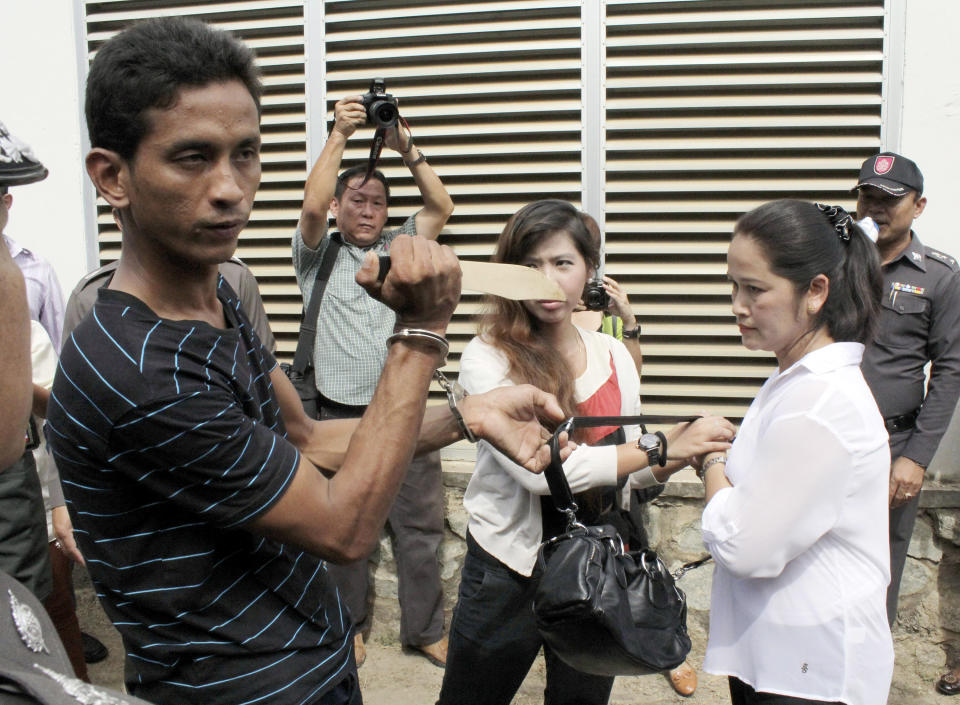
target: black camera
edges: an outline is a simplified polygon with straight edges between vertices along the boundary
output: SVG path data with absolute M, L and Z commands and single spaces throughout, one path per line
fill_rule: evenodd
M 362 103 L 366 109 L 368 122 L 379 128 L 389 128 L 394 126 L 398 123 L 399 113 L 397 99 L 385 92 L 385 80 L 381 78 L 374 78 L 371 83 L 369 92 L 362 96 Z
M 583 300 L 587 310 L 596 311 L 601 311 L 605 310 L 609 303 L 610 297 L 604 288 L 602 279 L 596 277 L 589 282 L 586 287 L 583 294 Z

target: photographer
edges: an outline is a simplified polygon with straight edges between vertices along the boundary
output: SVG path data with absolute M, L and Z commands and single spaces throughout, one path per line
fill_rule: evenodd
M 385 362 L 387 338 L 393 333 L 396 317 L 393 311 L 371 297 L 354 281 L 366 253 L 386 254 L 397 235 L 408 234 L 435 240 L 452 212 L 454 204 L 421 151 L 396 126 L 386 129 L 384 144 L 401 155 L 423 196 L 424 207 L 396 229 L 383 230 L 388 218 L 389 185 L 381 172 L 375 169 L 364 184 L 367 166 L 352 167 L 337 177 L 348 138 L 368 120 L 363 96 L 351 95 L 335 103 L 335 123 L 323 149 L 306 182 L 303 210 L 293 241 L 293 260 L 306 307 L 309 302 L 324 254 L 335 257 L 316 319 L 312 361 L 319 393 L 318 415 L 319 419 L 360 417 L 370 402 Z M 438 552 L 443 530 L 443 500 L 439 454 L 432 453 L 413 460 L 388 519 L 395 538 L 401 612 L 401 643 L 417 649 L 437 666 L 446 664 L 446 644 Z M 368 630 L 367 607 L 369 588 L 368 557 L 351 564 L 330 567 L 357 626 L 355 636 L 357 664 L 366 658 L 362 633 Z M 328 210 L 336 220 L 337 231 L 330 235 L 327 229 Z M 327 252 L 335 237 L 340 249 Z

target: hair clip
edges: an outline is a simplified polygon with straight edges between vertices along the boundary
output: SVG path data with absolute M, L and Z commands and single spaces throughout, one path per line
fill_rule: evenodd
M 815 203 L 816 207 L 825 215 L 838 234 L 839 238 L 845 242 L 849 242 L 850 238 L 850 226 L 853 221 L 849 213 L 839 206 L 830 206 L 820 203 Z

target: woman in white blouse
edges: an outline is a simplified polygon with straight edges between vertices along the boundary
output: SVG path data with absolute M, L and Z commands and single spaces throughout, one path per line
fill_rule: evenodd
M 745 348 L 772 351 L 779 365 L 749 408 L 733 446 L 727 453 L 711 453 L 699 459 L 707 500 L 702 519 L 704 542 L 715 560 L 709 639 L 703 670 L 729 676 L 733 704 L 823 702 L 868 705 L 885 704 L 892 674 L 893 648 L 885 611 L 885 592 L 889 577 L 887 534 L 889 453 L 884 423 L 860 371 L 863 343 L 870 338 L 878 310 L 882 282 L 876 248 L 844 211 L 786 199 L 766 204 L 738 219 L 727 260 L 734 312 Z
M 610 336 L 577 328 L 570 317 L 598 263 L 598 249 L 575 208 L 560 200 L 544 200 L 527 205 L 510 218 L 499 239 L 494 260 L 534 267 L 559 284 L 567 301 L 493 301 L 480 326 L 481 335 L 471 341 L 461 357 L 460 382 L 471 394 L 527 381 L 555 394 L 568 415 L 632 415 L 640 412 L 639 379 L 634 362 L 622 343 Z M 562 532 L 564 524 L 552 515 L 545 476 L 529 473 L 484 442 L 479 443 L 475 470 L 465 494 L 465 506 L 469 514 L 467 545 L 459 596 L 450 630 L 448 658 L 439 701 L 440 705 L 509 704 L 543 644 L 533 618 L 532 598 L 540 575 L 534 564 L 542 538 Z M 693 454 L 728 448 L 734 428 L 722 418 L 709 417 L 666 433 L 667 445 L 646 451 L 636 445 L 639 429 L 629 426 L 612 445 L 598 445 L 615 438 L 618 428 L 592 429 L 575 439 L 582 443 L 563 464 L 572 491 L 578 494 L 580 507 L 589 507 L 597 497 L 589 495 L 592 489 L 616 487 L 619 477 L 628 477 L 633 486 L 642 487 L 662 481 Z M 587 705 L 607 703 L 613 679 L 576 672 L 546 650 L 546 703 Z M 664 453 L 676 461 L 660 468 L 653 456 Z

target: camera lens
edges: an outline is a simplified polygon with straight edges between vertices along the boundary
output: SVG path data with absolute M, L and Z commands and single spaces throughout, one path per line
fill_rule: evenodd
M 368 113 L 374 123 L 381 127 L 389 128 L 397 124 L 399 113 L 396 105 L 387 101 L 377 101 L 372 104 Z
M 600 311 L 606 308 L 609 302 L 609 296 L 600 282 L 595 280 L 590 282 L 587 286 L 583 297 L 586 308 L 593 311 Z

